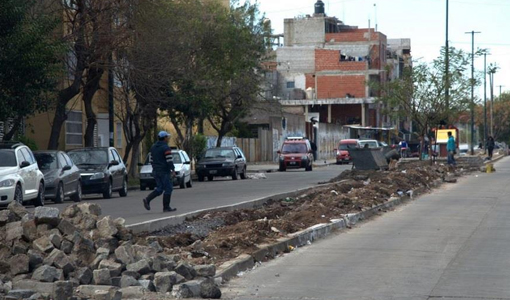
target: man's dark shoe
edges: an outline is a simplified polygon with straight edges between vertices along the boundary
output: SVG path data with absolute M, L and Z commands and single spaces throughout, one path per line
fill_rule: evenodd
M 146 210 L 150 210 L 151 209 L 149 203 L 146 198 L 144 199 L 143 200 L 143 204 Z
M 178 210 L 175 208 L 170 208 L 172 207 L 163 209 L 163 212 L 172 212 Z

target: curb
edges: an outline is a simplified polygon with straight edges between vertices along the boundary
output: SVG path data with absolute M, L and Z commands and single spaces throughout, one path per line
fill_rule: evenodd
M 382 211 L 384 212 L 392 208 L 413 200 L 413 198 L 405 196 L 401 198 L 390 198 L 387 202 L 361 212 L 353 214 L 348 214 L 339 219 L 335 219 L 328 223 L 317 224 L 298 232 L 290 234 L 285 237 L 280 238 L 276 243 L 269 245 L 260 245 L 260 249 L 255 252 L 251 255 L 243 254 L 232 260 L 224 263 L 218 267 L 215 278 L 223 282 L 227 281 L 236 276 L 241 272 L 251 269 L 257 264 L 268 259 L 274 258 L 281 254 L 290 252 L 290 246 L 295 248 L 311 244 L 315 241 L 326 237 L 335 231 L 341 229 L 349 228 L 358 222 L 372 217 L 378 214 Z M 437 179 L 428 187 L 421 187 L 414 190 L 415 193 L 420 194 L 426 191 L 439 186 L 443 183 L 443 179 Z
M 279 172 L 279 169 L 277 165 L 273 166 L 275 167 L 266 168 L 268 169 L 250 170 L 248 167 L 247 172 L 250 173 L 268 173 Z M 316 168 L 320 168 L 329 166 L 334 165 L 336 165 L 336 163 L 322 163 L 320 164 L 314 164 L 313 167 Z M 255 166 L 257 165 L 252 165 Z M 248 166 L 249 168 L 249 165 Z
M 280 199 L 288 197 L 296 197 L 310 190 L 336 184 L 337 183 L 328 183 L 326 184 L 320 184 L 312 187 L 302 188 L 294 191 L 272 195 L 256 199 L 234 204 L 199 210 L 179 215 L 162 218 L 128 225 L 126 227 L 135 233 L 152 232 L 160 230 L 167 226 L 180 224 L 184 222 L 187 218 L 191 218 L 203 213 L 210 213 L 218 211 L 231 211 L 239 209 L 246 209 L 259 207 L 271 199 Z
M 492 159 L 493 160 L 484 160 L 483 164 L 494 163 L 504 158 L 505 157 L 506 157 L 505 155 L 501 155 L 497 157 Z

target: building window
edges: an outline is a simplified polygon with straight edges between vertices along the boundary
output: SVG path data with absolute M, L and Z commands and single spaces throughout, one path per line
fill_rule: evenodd
M 288 89 L 292 89 L 295 88 L 295 82 L 293 81 L 288 81 L 287 83 L 287 87 Z
M 83 146 L 83 132 L 82 111 L 69 111 L 67 117 L 66 124 L 65 129 L 66 127 L 66 145 L 76 145 Z
M 121 122 L 117 122 L 116 127 L 116 142 L 117 148 L 122 148 L 122 124 Z

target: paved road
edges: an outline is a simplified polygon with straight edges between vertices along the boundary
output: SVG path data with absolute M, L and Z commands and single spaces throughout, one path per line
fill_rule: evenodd
M 268 299 L 398 299 L 404 300 L 447 299 L 483 300 L 510 299 L 510 158 L 506 158 L 495 165 L 497 173 L 472 175 L 461 180 L 456 184 L 445 186 L 439 190 L 346 232 L 341 233 L 267 263 L 237 279 L 233 280 L 224 290 L 224 298 L 241 300 Z
M 151 191 L 130 191 L 127 198 L 120 198 L 116 192 L 113 198 L 108 200 L 103 199 L 96 195 L 88 195 L 84 201 L 90 201 L 101 205 L 104 215 L 108 215 L 125 218 L 127 225 L 160 218 L 173 214 L 180 214 L 208 208 L 233 204 L 264 197 L 279 193 L 287 192 L 316 185 L 320 181 L 326 181 L 339 175 L 342 171 L 352 166 L 348 165 L 339 166 L 334 165 L 326 167 L 316 168 L 311 173 L 299 170 L 293 170 L 281 173 L 266 173 L 267 179 L 261 180 L 246 180 L 216 179 L 211 182 L 194 182 L 193 188 L 181 190 L 177 186 L 174 190 L 171 206 L 175 206 L 178 210 L 174 213 L 162 213 L 162 197 L 155 199 L 151 204 L 152 210 L 149 212 L 144 209 L 141 200 Z M 62 209 L 72 203 L 68 201 L 62 204 L 54 204 L 48 201 L 46 205 L 56 206 Z

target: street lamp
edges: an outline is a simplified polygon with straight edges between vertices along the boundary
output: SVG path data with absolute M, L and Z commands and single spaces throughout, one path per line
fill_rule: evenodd
M 493 93 L 494 81 L 494 75 L 496 72 L 498 68 L 495 64 L 490 64 L 488 68 L 487 73 L 489 74 L 490 88 L 491 99 L 490 114 L 490 134 L 493 138 L 493 103 L 494 97 Z
M 472 52 L 471 59 L 472 57 L 471 78 L 471 145 L 470 147 L 471 151 L 471 155 L 474 155 L 474 103 L 474 53 L 474 37 L 475 33 L 481 33 L 479 32 L 472 31 L 470 32 L 466 32 L 466 34 L 471 34 L 472 38 Z

